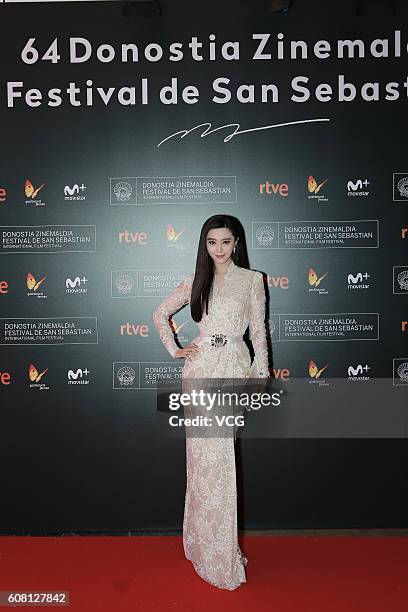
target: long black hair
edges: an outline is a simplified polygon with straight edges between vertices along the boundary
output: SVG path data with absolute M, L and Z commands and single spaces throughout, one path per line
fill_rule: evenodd
M 229 229 L 237 241 L 236 246 L 235 253 L 232 253 L 232 261 L 238 266 L 244 268 L 249 269 L 249 262 L 245 238 L 244 228 L 241 223 L 237 218 L 230 215 L 222 214 L 218 214 L 211 217 L 205 221 L 201 230 L 197 254 L 195 274 L 191 292 L 190 305 L 191 315 L 194 321 L 198 322 L 202 320 L 204 306 L 208 316 L 208 305 L 209 297 L 214 278 L 214 273 L 215 265 L 207 250 L 207 235 L 210 230 L 220 228 L 225 228 Z

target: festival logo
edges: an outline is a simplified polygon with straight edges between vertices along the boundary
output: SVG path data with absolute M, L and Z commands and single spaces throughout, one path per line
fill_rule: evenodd
M 303 220 L 305 221 L 277 222 L 271 222 L 252 221 L 252 249 L 292 249 L 296 248 L 307 249 L 350 248 L 379 248 L 379 220 L 318 221 Z
M 62 316 L 57 317 L 12 317 L 4 318 L 0 317 L 0 345 L 48 345 L 73 344 L 77 345 L 82 344 L 98 344 L 98 340 L 97 317 L 91 316 L 76 316 L 72 317 Z
M 156 389 L 160 388 L 165 389 L 179 387 L 181 381 L 183 364 L 172 362 L 113 362 L 113 389 L 125 390 L 144 389 Z
M 34 276 L 31 272 L 27 273 L 26 283 L 28 291 L 27 294 L 28 297 L 33 297 L 45 299 L 48 297 L 43 290 L 39 290 L 40 286 L 42 288 L 42 283 L 45 281 L 46 277 L 44 276 L 38 280 Z
M 137 203 L 144 205 L 152 205 L 166 202 L 170 204 L 204 204 L 208 203 L 227 204 L 232 204 L 237 202 L 237 193 L 236 176 L 169 176 L 165 177 L 137 177 Z
M 110 205 L 152 205 L 164 203 L 173 204 L 203 204 L 207 203 L 230 204 L 237 204 L 237 193 L 236 176 L 173 176 L 159 177 L 133 177 L 109 178 L 110 186 Z
M 0 239 L 0 254 L 9 253 L 57 253 L 74 252 L 96 252 L 96 225 L 49 225 L 37 225 L 1 226 Z
M 278 238 L 276 234 L 273 226 L 277 224 L 261 224 L 257 223 L 258 227 L 253 225 L 253 229 L 255 232 L 254 240 L 255 244 L 252 248 L 277 248 L 278 244 Z
M 393 358 L 393 386 L 408 386 L 408 358 Z
M 113 271 L 112 274 L 112 297 L 137 297 L 132 295 L 133 288 L 136 286 L 137 288 L 137 282 L 135 282 L 135 277 L 127 272 Z
M 28 204 L 33 204 L 36 206 L 45 206 L 46 203 L 41 198 L 37 198 L 38 193 L 42 190 L 45 184 L 43 183 L 37 187 L 34 186 L 30 179 L 26 179 L 24 189 L 25 194 L 26 198 L 25 203 Z
M 393 294 L 408 294 L 408 266 L 393 266 Z
M 186 276 L 190 274 L 190 270 L 185 271 L 161 270 L 111 270 L 111 296 L 114 298 L 156 297 L 164 297 L 170 293 L 185 280 Z
M 113 389 L 125 389 L 127 390 L 139 388 L 138 382 L 139 374 L 139 364 L 136 362 L 113 362 Z
M 273 318 L 269 318 L 267 322 L 267 331 L 269 331 L 270 338 L 277 342 L 279 340 L 278 335 L 280 334 L 274 334 L 277 329 L 277 324 Z M 279 319 L 276 320 L 279 321 Z
M 136 178 L 117 180 L 112 178 L 110 179 L 111 193 L 111 204 L 125 204 L 129 205 L 136 204 Z
M 309 192 L 308 199 L 311 200 L 315 200 L 318 202 L 327 202 L 328 198 L 321 194 L 320 192 L 328 180 L 327 178 L 320 182 L 317 181 L 313 175 L 309 175 L 307 183 L 308 194 Z
M 178 360 L 173 360 L 170 362 L 140 362 L 140 389 L 162 389 L 179 388 L 181 381 L 183 364 Z
M 398 202 L 408 202 L 408 173 L 393 173 L 393 201 Z
M 40 373 L 36 367 L 37 366 L 30 362 L 28 370 L 28 376 L 30 383 L 30 389 L 49 390 L 49 386 L 42 382 L 41 381 L 42 379 L 48 371 L 48 367 Z
M 356 313 L 336 313 L 314 314 L 305 313 L 301 314 L 281 314 L 277 315 L 281 321 L 280 330 L 280 341 L 303 340 L 336 341 L 353 340 L 379 340 L 379 313 Z
M 327 276 L 328 272 L 326 272 L 319 276 L 313 268 L 309 268 L 308 275 L 309 293 L 317 293 L 320 295 L 328 295 L 328 290 L 322 286 L 320 286 L 323 279 Z

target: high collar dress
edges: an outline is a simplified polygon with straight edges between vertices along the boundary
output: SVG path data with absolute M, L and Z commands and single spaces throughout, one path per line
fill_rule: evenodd
M 238 544 L 236 471 L 235 458 L 235 437 L 191 437 L 186 435 L 186 456 L 187 478 L 183 526 L 183 545 L 186 558 L 191 561 L 198 575 L 209 583 L 219 588 L 233 590 L 246 581 L 245 568 L 247 560 L 243 555 Z M 224 334 L 228 336 L 243 336 L 248 326 L 255 355 L 252 365 L 248 348 L 243 340 L 223 346 L 213 346 L 208 342 L 202 342 L 199 335 L 191 341 L 199 346 L 198 354 L 190 360 L 186 360 L 182 369 L 182 378 L 185 384 L 194 379 L 229 378 L 268 378 L 268 355 L 265 324 L 265 295 L 262 273 L 239 267 L 232 260 L 224 276 L 223 286 L 219 287 L 215 278 L 209 296 L 208 315 L 204 312 L 198 327 L 203 334 Z M 189 302 L 194 278 L 194 273 L 187 276 L 184 280 L 154 311 L 153 320 L 162 342 L 173 358 L 178 348 L 168 318 Z

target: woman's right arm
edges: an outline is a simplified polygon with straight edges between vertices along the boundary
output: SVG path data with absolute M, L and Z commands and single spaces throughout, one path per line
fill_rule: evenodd
M 172 357 L 174 358 L 176 353 L 179 349 L 175 341 L 173 332 L 168 319 L 183 306 L 190 302 L 192 284 L 194 275 L 190 273 L 175 289 L 170 295 L 166 297 L 153 313 L 153 320 L 156 328 L 160 335 L 160 339 Z

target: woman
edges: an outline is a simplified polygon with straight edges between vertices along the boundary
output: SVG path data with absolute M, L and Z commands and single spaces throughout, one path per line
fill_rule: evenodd
M 205 222 L 201 231 L 195 269 L 155 310 L 153 319 L 163 344 L 173 358 L 185 358 L 182 374 L 183 380 L 221 378 L 267 378 L 269 374 L 265 322 L 265 296 L 262 274 L 248 269 L 249 265 L 242 225 L 236 218 L 228 215 L 214 215 Z M 236 483 L 234 436 L 217 438 L 186 437 L 187 481 L 183 528 L 183 544 L 186 557 L 191 560 L 196 571 L 206 581 L 220 588 L 234 590 L 246 581 L 245 568 L 247 562 L 238 545 Z M 186 348 L 177 347 L 168 318 L 189 302 L 193 320 L 197 322 L 200 333 Z M 255 354 L 252 366 L 248 348 L 242 338 L 248 326 Z

